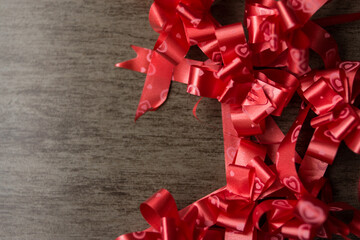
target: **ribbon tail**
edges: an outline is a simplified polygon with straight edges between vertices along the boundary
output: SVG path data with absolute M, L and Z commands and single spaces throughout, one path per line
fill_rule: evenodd
M 267 153 L 270 158 L 274 164 L 276 161 L 276 157 L 278 149 L 285 136 L 273 118 L 269 117 L 267 118 L 266 119 L 266 125 L 264 133 L 260 135 L 255 136 L 259 143 L 265 145 L 267 149 Z M 295 162 L 297 163 L 301 163 L 302 159 L 299 154 L 295 151 Z
M 313 182 L 320 179 L 324 175 L 326 170 L 329 164 L 325 162 L 318 159 L 307 154 L 306 154 L 303 160 L 298 173 L 299 173 L 300 178 L 306 187 L 311 188 Z
M 143 90 L 138 107 L 136 113 L 135 117 L 135 121 L 144 114 L 148 111 L 154 111 L 158 108 L 166 101 L 172 77 L 174 66 L 166 59 L 156 52 L 154 52 L 148 70 Z
M 311 104 L 305 108 L 300 110 L 298 116 L 296 120 L 293 124 L 289 131 L 280 145 L 278 150 L 277 155 L 276 167 L 280 181 L 290 190 L 296 194 L 300 194 L 306 192 L 306 190 L 303 185 L 299 178 L 298 174 L 295 167 L 295 154 L 296 150 L 295 149 L 299 134 L 306 117 L 310 109 Z
M 328 17 L 317 19 L 313 21 L 315 22 L 321 26 L 324 27 L 341 24 L 347 23 L 355 21 L 360 20 L 360 13 L 353 13 L 349 14 L 345 14 Z
M 231 119 L 231 109 L 230 104 L 226 104 L 222 103 L 221 106 L 222 111 L 223 131 L 224 143 L 225 165 L 226 167 L 233 163 L 235 159 L 240 142 L 240 138 L 238 136 Z
M 197 108 L 200 102 L 203 98 L 204 97 L 201 97 L 194 106 L 193 111 L 193 115 L 199 122 L 200 120 L 197 115 Z
M 136 53 L 137 55 L 135 58 L 122 62 L 116 64 L 115 66 L 121 68 L 123 68 L 143 73 L 147 73 L 148 69 L 151 59 L 152 54 L 152 50 L 132 45 L 131 46 Z
M 354 130 L 345 138 L 345 142 L 349 148 L 351 150 L 355 153 L 360 154 L 360 127 L 358 127 L 358 128 Z
M 334 68 L 341 60 L 339 55 L 338 48 L 337 44 L 334 38 L 324 29 L 318 25 L 311 21 L 310 21 L 305 24 L 303 30 L 305 33 L 312 41 L 310 41 L 310 48 L 318 54 L 322 59 L 324 63 L 326 68 Z
M 353 219 L 349 225 L 350 229 L 351 232 L 358 237 L 360 237 L 360 212 L 357 210 L 354 211 L 354 215 Z

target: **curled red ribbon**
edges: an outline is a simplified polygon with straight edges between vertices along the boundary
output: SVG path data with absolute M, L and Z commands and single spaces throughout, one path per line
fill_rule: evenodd
M 328 164 L 333 162 L 340 142 L 344 141 L 353 152 L 360 153 L 360 111 L 355 104 L 360 92 L 360 62 L 341 62 L 335 40 L 321 26 L 328 25 L 323 20 L 309 21 L 313 14 L 325 4 L 328 0 L 247 0 L 245 8 L 246 29 L 239 23 L 222 26 L 211 16 L 210 9 L 213 0 L 156 0 L 151 8 L 149 19 L 154 30 L 160 34 L 153 50 L 132 46 L 137 54 L 137 58 L 115 65 L 147 74 L 135 120 L 146 112 L 158 109 L 167 98 L 171 80 L 186 84 L 188 94 L 217 99 L 222 107 L 225 161 L 227 185 L 181 210 L 177 209 L 175 201 L 168 191 L 161 189 L 140 206 L 141 213 L 151 227 L 144 231 L 119 236 L 118 240 L 145 239 L 227 239 L 262 239 L 281 240 L 285 238 L 305 240 L 317 237 L 330 238 L 334 234 L 347 238 L 350 232 L 360 237 L 360 211 L 344 203 L 332 202 L 331 188 L 327 180 L 323 177 Z M 280 116 L 296 91 L 304 100 L 298 115 L 290 130 L 284 135 L 270 115 Z M 310 121 L 315 131 L 303 160 L 295 151 L 299 135 L 310 108 L 318 115 Z M 191 45 L 197 45 L 209 59 L 203 62 L 184 58 Z M 311 70 L 309 63 L 309 50 L 316 52 L 324 62 L 325 70 Z M 336 17 L 332 23 L 339 23 L 359 19 L 358 14 Z M 353 212 L 352 221 L 345 223 L 337 215 L 346 211 Z M 245 35 L 247 29 L 249 40 Z
M 360 74 L 359 70 L 360 66 L 360 62 L 342 62 L 338 68 L 321 71 L 312 72 L 305 76 L 300 80 L 301 84 L 299 91 L 300 95 L 310 104 L 318 116 L 311 120 L 311 125 L 316 129 L 310 143 L 303 162 L 300 168 L 299 173 L 304 181 L 309 184 L 323 176 L 328 164 L 332 164 L 341 141 L 344 140 L 347 146 L 353 151 L 358 154 L 360 153 L 360 117 L 360 110 L 353 104 L 358 96 L 360 87 L 358 83 Z

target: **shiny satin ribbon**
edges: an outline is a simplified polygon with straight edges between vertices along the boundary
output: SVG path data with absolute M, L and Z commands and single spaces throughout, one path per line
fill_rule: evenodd
M 318 188 L 309 195 L 303 195 L 299 200 L 287 199 L 280 199 L 266 200 L 261 203 L 255 208 L 253 216 L 253 221 L 259 230 L 274 234 L 279 233 L 286 237 L 297 239 L 313 239 L 315 236 L 323 238 L 330 238 L 334 235 L 342 236 L 345 239 L 350 239 L 346 236 L 351 232 L 358 236 L 360 223 L 359 215 L 360 211 L 345 203 L 339 202 L 332 202 L 332 192 L 328 190 L 329 185 L 326 179 L 322 179 L 316 184 Z M 347 211 L 353 212 L 353 217 L 351 221 L 347 223 L 341 221 L 337 218 Z M 321 192 L 323 202 L 313 198 Z M 267 221 L 261 225 L 259 220 L 266 215 Z
M 291 98 L 297 87 L 298 83 L 295 77 L 281 70 L 271 69 L 258 71 L 253 69 L 254 55 L 267 52 L 263 49 L 250 49 L 251 45 L 247 43 L 242 25 L 239 23 L 221 27 L 216 21 L 210 18 L 204 18 L 201 24 L 193 28 L 188 26 L 186 33 L 193 36 L 192 38 L 210 59 L 205 63 L 196 63 L 185 60 L 171 61 L 178 65 L 174 68 L 165 65 L 161 67 L 174 71 L 173 80 L 188 84 L 187 91 L 192 94 L 205 97 L 217 98 L 220 102 L 238 104 L 233 109 L 234 122 L 239 135 L 251 135 L 263 133 L 264 119 L 270 114 L 278 116 Z M 161 74 L 166 73 L 165 77 L 150 78 L 162 87 L 157 86 L 149 80 L 145 82 L 142 98 L 139 105 L 136 119 L 148 110 L 156 110 L 166 98 L 169 88 L 169 72 L 162 71 Z M 149 63 L 144 62 L 142 57 L 124 63 L 117 64 L 118 67 L 124 67 L 152 75 L 156 67 L 150 63 L 153 53 L 148 49 L 147 58 Z M 334 62 L 333 58 L 337 58 L 337 47 L 330 36 L 327 44 L 321 46 L 315 41 L 313 49 L 321 55 L 326 63 Z M 299 45 L 310 37 L 315 37 L 323 44 L 325 37 L 321 38 L 313 35 L 326 36 L 326 31 L 314 24 L 309 24 L 302 28 L 308 32 L 308 36 L 301 32 L 294 33 Z M 308 61 L 304 61 L 302 50 L 290 49 L 291 63 L 308 67 Z M 262 12 L 271 13 L 281 19 L 279 7 L 284 5 L 281 4 L 271 11 L 258 7 L 258 4 L 246 6 L 252 6 L 248 12 Z M 159 45 L 160 52 L 164 53 L 171 52 L 166 41 Z M 254 32 L 262 34 L 263 29 L 257 29 L 248 28 L 251 36 Z M 177 51 L 173 51 L 175 56 L 179 59 L 181 54 Z M 153 104 L 160 97 L 161 103 Z M 276 57 L 284 54 L 277 52 Z M 301 17 L 303 23 L 307 18 Z M 294 69 L 288 64 L 290 71 Z M 291 40 L 285 38 L 285 43 Z M 295 70 L 293 74 L 299 74 Z M 136 51 L 141 52 L 138 47 Z M 266 18 L 260 14 L 264 20 Z M 287 29 L 291 31 L 295 29 Z
M 298 239 L 311 239 L 315 236 L 326 237 L 336 234 L 345 237 L 351 232 L 356 234 L 360 232 L 360 222 L 359 211 L 343 203 L 329 203 L 320 201 L 315 198 L 324 187 L 324 182 L 315 185 L 310 192 L 303 187 L 298 187 L 300 183 L 293 179 L 297 179 L 294 160 L 290 160 L 296 155 L 294 146 L 297 140 L 299 128 L 310 109 L 310 105 L 302 109 L 295 123 L 281 143 L 277 151 L 279 153 L 275 162 L 279 169 L 277 173 L 274 165 L 265 164 L 264 160 L 267 151 L 265 147 L 248 140 L 235 137 L 234 145 L 239 146 L 237 150 L 226 149 L 226 164 L 227 186 L 216 191 L 190 205 L 181 211 L 177 211 L 175 201 L 166 190 L 161 190 L 140 206 L 142 214 L 152 227 L 142 232 L 132 233 L 120 236 L 118 240 L 139 239 L 225 239 L 230 240 L 234 238 L 255 239 L 283 239 L 287 237 Z M 336 213 L 349 210 L 353 211 L 355 216 L 349 224 L 344 223 L 336 218 Z M 233 124 L 226 125 L 231 113 L 226 108 L 230 106 L 223 104 L 224 138 L 225 132 L 232 136 L 229 127 L 233 128 Z M 267 226 L 260 226 L 258 222 L 263 214 L 267 214 Z M 265 200 L 274 197 L 278 199 L 272 200 Z M 289 144 L 294 147 L 283 147 Z M 223 228 L 214 228 L 215 225 Z
M 213 61 L 203 62 L 195 61 L 186 59 L 180 62 L 174 69 L 173 80 L 184 83 L 188 85 L 187 91 L 191 94 L 204 97 L 216 98 L 223 103 L 232 103 L 232 117 L 239 136 L 248 136 L 263 133 L 264 119 L 271 114 L 279 117 L 282 111 L 293 95 L 298 85 L 297 79 L 292 75 L 284 71 L 276 69 L 253 70 L 251 65 L 250 56 L 250 51 L 247 46 L 243 29 L 241 24 L 237 24 L 219 28 L 216 32 L 222 38 L 218 41 L 224 52 L 220 54 L 224 60 L 224 66 L 222 67 Z M 137 47 L 133 47 L 138 55 L 136 59 L 117 64 L 118 67 L 122 67 L 149 74 L 153 71 L 150 61 L 144 61 L 145 57 L 149 60 L 149 56 L 153 55 L 153 51 Z M 151 108 L 150 101 L 145 100 L 139 106 L 138 113 L 142 114 Z M 153 89 L 153 84 L 145 83 L 143 92 L 148 91 Z M 232 46 L 229 44 L 235 40 L 245 43 Z M 165 99 L 168 89 L 167 88 L 160 96 Z M 162 78 L 158 78 L 157 81 L 162 81 Z M 238 69 L 242 69 L 239 73 Z
M 136 59 L 122 63 L 118 63 L 116 67 L 123 67 L 146 73 L 147 75 L 135 118 L 136 120 L 147 111 L 153 111 L 160 107 L 166 99 L 173 74 L 175 66 L 179 64 L 183 59 L 188 51 L 190 46 L 196 44 L 196 40 L 191 39 L 192 35 L 190 30 L 194 28 L 201 28 L 205 25 L 212 24 L 209 14 L 209 10 L 212 0 L 205 1 L 199 0 L 190 1 L 186 0 L 156 0 L 151 7 L 149 17 L 150 23 L 154 30 L 161 34 L 160 35 L 154 47 L 153 52 L 148 50 L 145 58 L 142 56 Z M 142 54 L 147 51 L 144 49 L 136 48 L 135 51 Z
M 323 176 L 328 164 L 332 164 L 334 160 L 342 139 L 350 149 L 355 153 L 360 154 L 360 110 L 353 104 L 360 92 L 359 78 L 360 74 L 359 70 L 360 66 L 360 62 L 341 62 L 339 68 L 320 71 L 312 72 L 305 76 L 300 80 L 301 84 L 299 90 L 300 95 L 307 101 L 318 116 L 311 120 L 311 125 L 316 129 L 310 142 L 302 164 L 299 170 L 299 173 L 303 181 L 309 184 Z
M 272 1 L 264 0 L 262 1 L 247 1 L 245 15 L 249 36 L 249 43 L 251 48 L 255 54 L 253 58 L 254 65 L 259 66 L 287 67 L 293 73 L 301 76 L 310 70 L 308 62 L 309 58 L 309 48 L 318 53 L 325 61 L 326 67 L 334 67 L 330 64 L 335 64 L 339 59 L 336 43 L 328 33 L 318 25 L 308 20 L 323 5 L 328 1 L 326 0 L 305 1 L 301 0 L 277 1 Z
M 132 46 L 137 54 L 137 58 L 115 65 L 147 74 L 135 120 L 149 110 L 155 110 L 166 100 L 171 80 L 187 84 L 187 92 L 198 96 L 218 99 L 222 107 L 226 175 L 227 185 L 179 211 L 170 193 L 163 189 L 156 193 L 140 206 L 141 213 L 151 227 L 144 231 L 119 236 L 118 240 L 143 239 L 261 239 L 281 240 L 285 237 L 293 239 L 310 239 L 315 236 L 326 237 L 336 234 L 346 237 L 350 232 L 360 237 L 360 213 L 350 206 L 342 203 L 332 203 L 327 182 L 323 177 L 327 164 L 333 161 L 339 143 L 342 139 L 355 152 L 359 153 L 359 111 L 353 104 L 360 91 L 358 75 L 359 62 L 340 62 L 336 43 L 327 31 L 309 19 L 327 0 L 291 0 L 285 1 L 263 0 L 247 0 L 245 15 L 249 40 L 246 40 L 244 28 L 240 22 L 222 27 L 210 14 L 211 0 L 156 0 L 150 9 L 150 24 L 160 35 L 153 50 Z M 280 116 L 297 89 L 307 104 L 302 105 L 298 117 L 285 136 L 270 115 Z M 301 128 L 310 108 L 320 115 L 311 121 L 316 131 L 303 160 L 296 152 L 295 148 Z M 308 62 L 310 48 L 324 60 L 326 71 L 311 71 Z M 209 59 L 204 62 L 184 58 L 191 45 L 197 45 Z M 348 225 L 338 219 L 335 212 L 354 211 L 354 217 Z M 261 223 L 262 216 L 266 216 L 266 224 Z M 296 169 L 296 163 L 300 165 L 299 174 Z M 352 17 L 346 17 L 347 22 Z M 321 201 L 317 198 L 321 194 Z

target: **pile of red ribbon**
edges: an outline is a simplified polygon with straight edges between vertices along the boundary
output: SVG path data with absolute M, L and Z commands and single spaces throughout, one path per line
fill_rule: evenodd
M 355 153 L 360 154 L 360 110 L 356 106 L 360 90 L 360 62 L 341 62 L 336 42 L 328 32 L 320 26 L 330 23 L 324 19 L 310 21 L 311 16 L 330 0 L 246 0 L 245 12 L 246 38 L 244 26 L 240 23 L 222 26 L 211 15 L 210 10 L 213 0 L 155 0 L 150 9 L 150 22 L 153 29 L 160 34 L 153 50 L 132 46 L 137 54 L 137 58 L 115 65 L 147 74 L 135 120 L 146 112 L 157 110 L 166 100 L 172 80 L 186 84 L 188 93 L 202 97 L 215 98 L 221 103 L 222 112 L 227 185 L 179 211 L 175 201 L 168 191 L 161 189 L 140 206 L 141 213 L 150 225 L 149 229 L 120 236 L 118 240 L 152 239 L 205 240 L 262 239 L 281 240 L 285 238 L 307 240 L 315 237 L 330 238 L 334 235 L 339 235 L 347 239 L 350 233 L 360 237 L 360 211 L 345 203 L 333 202 L 331 187 L 324 175 L 328 165 L 332 164 L 341 140 Z M 270 115 L 280 116 L 296 91 L 303 99 L 300 111 L 290 130 L 285 136 Z M 295 148 L 303 123 L 311 109 L 318 115 L 310 121 L 315 131 L 303 159 L 298 155 Z M 184 58 L 192 45 L 197 45 L 209 59 L 203 62 Z M 309 65 L 309 50 L 320 55 L 324 63 L 324 70 L 312 70 Z M 341 23 L 358 19 L 360 14 L 352 14 L 332 18 L 331 24 Z M 343 221 L 342 214 L 351 212 L 352 216 L 349 221 Z

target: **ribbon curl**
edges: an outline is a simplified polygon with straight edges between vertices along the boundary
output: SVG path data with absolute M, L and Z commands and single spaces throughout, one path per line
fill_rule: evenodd
M 323 176 L 327 166 L 333 162 L 340 142 L 344 141 L 353 152 L 360 153 L 360 110 L 355 106 L 360 90 L 360 62 L 341 62 L 335 40 L 319 25 L 326 25 L 322 19 L 314 22 L 309 19 L 329 0 L 247 0 L 245 8 L 246 31 L 240 22 L 222 27 L 210 14 L 211 0 L 155 0 L 150 10 L 149 18 L 152 28 L 160 35 L 152 50 L 133 46 L 138 57 L 115 65 L 147 74 L 135 120 L 148 111 L 154 111 L 164 103 L 167 97 L 171 81 L 176 81 L 187 85 L 187 92 L 197 96 L 217 99 L 221 103 L 222 111 L 226 176 L 227 185 L 200 199 L 182 210 L 178 210 L 174 199 L 168 191 L 161 189 L 140 206 L 141 213 L 150 226 L 147 230 L 120 236 L 117 240 L 152 239 L 206 240 L 261 239 L 281 240 L 285 238 L 307 240 L 316 236 L 330 238 L 334 233 L 346 238 L 350 232 L 360 237 L 360 214 L 358 210 L 344 203 L 333 203 L 331 197 L 331 188 Z M 304 100 L 296 120 L 285 136 L 270 115 L 280 116 L 296 91 Z M 295 149 L 302 126 L 311 108 L 319 115 L 311 120 L 311 124 L 316 130 L 303 160 L 297 153 Z M 323 59 L 325 70 L 311 70 L 309 63 L 309 50 L 315 51 Z M 203 62 L 185 58 L 190 46 L 198 46 L 209 59 Z M 349 225 L 339 220 L 337 212 L 351 211 L 354 215 Z M 337 23 L 358 19 L 356 15 L 337 17 Z M 247 29 L 249 40 L 245 39 Z M 298 172 L 296 163 L 300 165 Z
M 356 99 L 359 95 L 360 83 L 359 79 L 360 73 L 359 71 L 360 67 L 360 62 L 341 62 L 339 68 L 312 72 L 300 79 L 300 83 L 299 93 L 312 107 L 312 109 L 319 115 L 311 120 L 311 125 L 316 129 L 307 150 L 303 163 L 300 168 L 299 172 L 305 182 L 309 183 L 320 178 L 324 173 L 328 164 L 332 164 L 334 160 L 341 141 L 344 141 L 349 148 L 355 153 L 360 154 L 360 111 L 354 104 Z

